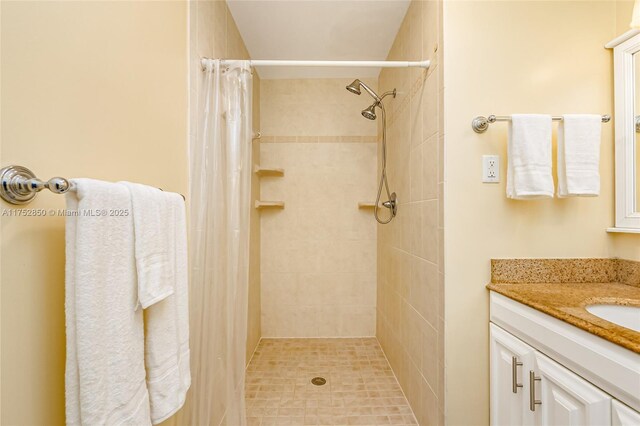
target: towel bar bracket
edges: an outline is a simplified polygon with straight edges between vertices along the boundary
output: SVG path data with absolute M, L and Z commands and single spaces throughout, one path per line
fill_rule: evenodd
M 488 128 L 490 124 L 496 122 L 496 116 L 494 115 L 487 116 L 489 117 L 479 116 L 475 117 L 472 122 L 472 126 L 473 130 L 477 133 L 484 133 Z
M 11 165 L 0 169 L 0 197 L 7 202 L 17 205 L 27 204 L 34 199 L 38 192 L 46 188 L 55 193 L 60 194 L 67 192 L 71 185 L 67 179 L 60 177 L 55 177 L 45 182 L 37 178 L 33 172 L 27 168 L 22 166 Z
M 511 121 L 511 117 L 507 116 L 502 116 L 490 115 L 487 117 L 483 116 L 479 116 L 475 117 L 472 121 L 472 129 L 477 133 L 483 133 L 487 131 L 490 124 L 494 123 L 498 121 Z M 607 123 L 611 120 L 611 116 L 607 115 L 603 115 L 601 119 L 602 123 Z M 554 121 L 561 121 L 564 119 L 560 116 L 553 116 L 552 119 Z

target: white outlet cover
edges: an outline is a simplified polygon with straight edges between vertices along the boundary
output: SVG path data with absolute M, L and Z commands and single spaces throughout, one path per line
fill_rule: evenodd
M 482 155 L 482 183 L 496 183 L 500 182 L 500 157 L 497 155 Z

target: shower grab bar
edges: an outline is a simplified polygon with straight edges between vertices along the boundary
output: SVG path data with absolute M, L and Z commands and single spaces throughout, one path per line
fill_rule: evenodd
M 21 205 L 26 204 L 33 200 L 39 192 L 46 188 L 52 192 L 58 194 L 63 194 L 70 191 L 75 191 L 75 186 L 65 178 L 61 177 L 54 177 L 45 182 L 37 178 L 33 172 L 24 166 L 12 165 L 0 169 L 0 198 L 9 203 L 16 205 Z M 184 195 L 180 194 L 185 201 L 186 199 Z
M 511 116 L 502 116 L 490 115 L 487 117 L 483 116 L 479 116 L 475 117 L 472 121 L 472 126 L 473 130 L 477 133 L 484 133 L 488 129 L 489 125 L 498 121 L 511 121 Z M 602 115 L 601 121 L 604 123 L 608 123 L 611 119 L 611 115 Z M 562 121 L 564 117 L 560 116 L 552 116 L 552 121 Z
M 255 67 L 265 66 L 272 67 L 364 67 L 387 68 L 405 68 L 409 67 L 428 68 L 430 67 L 431 60 L 417 61 L 359 61 L 319 60 L 248 60 L 250 66 Z M 207 58 L 201 58 L 201 65 L 205 70 L 208 63 L 215 59 Z M 237 60 L 221 59 L 222 64 Z

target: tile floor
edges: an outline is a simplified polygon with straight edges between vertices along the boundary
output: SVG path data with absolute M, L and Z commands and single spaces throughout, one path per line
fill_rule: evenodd
M 246 384 L 247 425 L 417 425 L 416 420 L 376 338 L 330 339 L 262 339 L 247 369 Z M 324 386 L 314 386 L 310 380 L 318 376 L 327 379 Z

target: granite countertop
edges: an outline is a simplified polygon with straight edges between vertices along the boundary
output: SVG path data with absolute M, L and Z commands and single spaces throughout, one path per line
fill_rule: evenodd
M 488 284 L 487 288 L 523 304 L 561 320 L 632 351 L 640 354 L 640 333 L 607 321 L 588 312 L 584 307 L 595 304 L 614 304 L 640 307 L 640 262 L 611 259 L 499 259 L 492 261 L 492 283 Z
M 635 352 L 640 354 L 640 333 L 602 319 L 586 311 L 585 306 L 595 304 L 614 304 L 636 306 L 640 306 L 640 288 L 619 283 L 492 283 L 486 287 L 489 289 L 584 330 Z

